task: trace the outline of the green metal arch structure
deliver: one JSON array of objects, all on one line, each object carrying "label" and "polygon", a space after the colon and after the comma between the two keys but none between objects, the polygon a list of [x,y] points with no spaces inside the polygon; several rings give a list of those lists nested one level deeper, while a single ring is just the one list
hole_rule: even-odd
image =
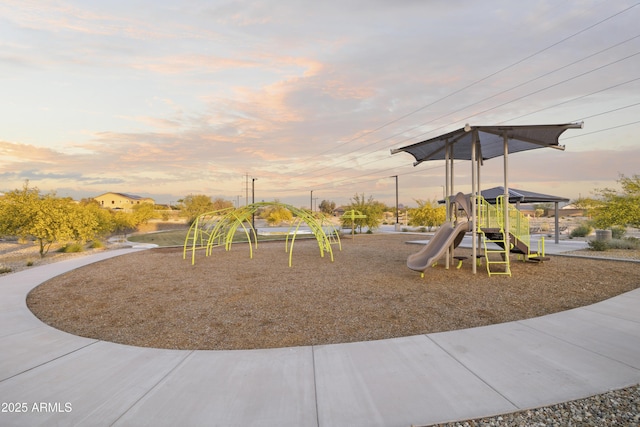
[{"label": "green metal arch structure", "polygon": [[266,207],[278,207],[286,209],[293,214],[294,220],[289,228],[285,241],[285,251],[289,253],[289,266],[291,268],[294,242],[301,225],[306,224],[317,240],[321,258],[328,252],[332,261],[334,260],[333,255],[332,244],[338,244],[341,250],[341,244],[338,230],[333,226],[323,227],[323,218],[319,218],[311,212],[278,202],[261,202],[247,205],[240,208],[229,208],[205,213],[198,216],[192,224],[186,236],[183,251],[183,259],[187,259],[187,255],[190,251],[192,265],[195,264],[196,251],[204,250],[206,256],[210,256],[214,247],[224,246],[226,251],[230,250],[235,236],[240,228],[245,233],[248,242],[250,258],[253,258],[253,247],[258,245],[257,233],[252,223],[252,218],[259,209]]}]

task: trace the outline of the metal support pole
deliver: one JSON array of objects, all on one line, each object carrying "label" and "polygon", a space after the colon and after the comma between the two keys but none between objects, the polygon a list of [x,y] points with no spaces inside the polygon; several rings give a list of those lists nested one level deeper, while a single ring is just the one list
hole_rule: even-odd
[{"label": "metal support pole", "polygon": [[478,220],[477,216],[478,212],[477,205],[478,201],[477,194],[476,170],[477,166],[476,160],[476,145],[478,137],[477,130],[473,130],[471,152],[472,174],[472,193],[471,191],[473,229],[472,234],[472,273],[477,274],[477,245],[476,243],[478,235],[477,224]]},{"label": "metal support pole", "polygon": [[[450,172],[449,168],[450,154],[450,145],[449,141],[445,141],[445,184],[443,192],[444,192],[443,197],[446,208],[446,221],[448,222],[452,221],[453,217],[451,210],[451,204],[449,198],[449,188]],[[447,248],[446,255],[445,268],[449,269],[450,264],[450,260],[453,255],[453,245]]]},{"label": "metal support pole", "polygon": [[559,202],[556,201],[554,204],[555,206],[554,213],[555,237],[555,243],[558,244],[559,242]]},{"label": "metal support pole", "polygon": [[[255,202],[255,181],[258,179],[256,178],[252,178],[252,204],[256,203]],[[255,229],[255,212],[253,209],[255,209],[256,208],[252,207],[252,223],[251,224],[254,231]],[[250,234],[253,235],[253,233]]]},{"label": "metal support pole", "polygon": [[505,230],[504,229],[505,237],[505,253],[506,261],[510,260],[509,259],[510,253],[510,233],[509,210],[509,191],[508,168],[508,156],[509,152],[508,145],[508,137],[506,132],[503,133],[504,157],[504,203],[504,210],[503,212],[504,218],[503,222]]},{"label": "metal support pole", "polygon": [[395,197],[396,217],[396,223],[395,221],[396,227],[396,232],[397,230],[397,226],[399,223],[399,207],[398,188],[398,175],[395,175],[390,177],[395,178]]}]

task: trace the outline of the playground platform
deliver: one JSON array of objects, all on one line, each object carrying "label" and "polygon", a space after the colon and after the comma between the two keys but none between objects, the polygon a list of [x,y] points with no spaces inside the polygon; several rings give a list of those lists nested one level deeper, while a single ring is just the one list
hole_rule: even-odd
[{"label": "playground platform", "polygon": [[640,289],[585,307],[532,319],[470,329],[369,342],[245,351],[195,351],[142,348],[78,337],[52,328],[38,320],[26,307],[26,293],[47,279],[87,264],[140,250],[136,248],[105,252],[46,265],[0,277],[0,394],[2,402],[0,426],[74,425],[83,426],[369,426],[399,426],[422,425],[495,415],[581,398],[640,383]]},{"label": "playground platform", "polygon": [[[546,254],[551,255],[560,255],[565,253],[589,248],[587,241],[577,240],[561,240],[556,244],[553,239],[545,238],[544,245]],[[472,248],[473,239],[471,233],[467,233],[463,238],[459,246],[461,248]],[[417,238],[416,240],[412,240],[406,243],[413,244],[419,244],[423,245],[428,243],[429,239],[423,239]],[[531,240],[533,248],[537,247],[538,241],[541,237],[532,236]]]}]

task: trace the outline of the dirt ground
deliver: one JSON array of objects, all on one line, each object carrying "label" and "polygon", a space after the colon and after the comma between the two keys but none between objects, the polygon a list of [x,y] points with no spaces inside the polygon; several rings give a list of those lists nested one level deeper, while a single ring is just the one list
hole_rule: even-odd
[{"label": "dirt ground", "polygon": [[[202,252],[197,253],[195,265],[183,259],[181,248],[154,249],[109,259],[61,275],[34,289],[28,296],[28,306],[43,321],[57,328],[82,336],[131,345],[177,349],[250,349],[339,343],[381,339],[473,327],[534,317],[591,304],[640,287],[640,263],[555,256],[542,264],[512,261],[512,277],[487,275],[484,264],[474,276],[470,260],[464,261],[462,268],[445,270],[443,263],[428,270],[424,278],[406,267],[407,256],[420,250],[420,246],[405,243],[420,236],[401,233],[364,235],[343,239],[341,251],[334,245],[334,261],[327,255],[322,259],[316,240],[296,240],[293,252],[293,266],[289,267],[284,242],[260,243],[250,260],[247,244],[235,244],[229,252],[217,247],[209,258]],[[459,248],[456,255],[471,252]],[[640,258],[638,250],[629,257]],[[616,256],[608,250],[605,256]]]}]

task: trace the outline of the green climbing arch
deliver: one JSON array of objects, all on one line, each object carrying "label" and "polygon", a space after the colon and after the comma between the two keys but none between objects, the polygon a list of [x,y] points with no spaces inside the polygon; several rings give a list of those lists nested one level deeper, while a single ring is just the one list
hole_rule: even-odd
[{"label": "green climbing arch", "polygon": [[204,251],[206,256],[210,256],[214,247],[224,246],[226,250],[230,250],[235,236],[240,228],[244,232],[249,243],[249,257],[253,259],[253,248],[258,246],[257,233],[252,224],[252,219],[258,210],[265,207],[278,207],[287,209],[293,214],[294,219],[289,228],[285,241],[285,251],[289,253],[289,267],[292,266],[293,245],[301,225],[306,224],[316,238],[322,258],[327,252],[333,262],[333,255],[332,244],[337,244],[341,250],[339,231],[332,224],[324,225],[324,218],[316,215],[311,212],[278,202],[261,202],[252,204],[239,208],[229,208],[205,213],[198,216],[192,224],[185,239],[183,254],[184,260],[190,252],[192,266],[194,264],[197,251]]}]

